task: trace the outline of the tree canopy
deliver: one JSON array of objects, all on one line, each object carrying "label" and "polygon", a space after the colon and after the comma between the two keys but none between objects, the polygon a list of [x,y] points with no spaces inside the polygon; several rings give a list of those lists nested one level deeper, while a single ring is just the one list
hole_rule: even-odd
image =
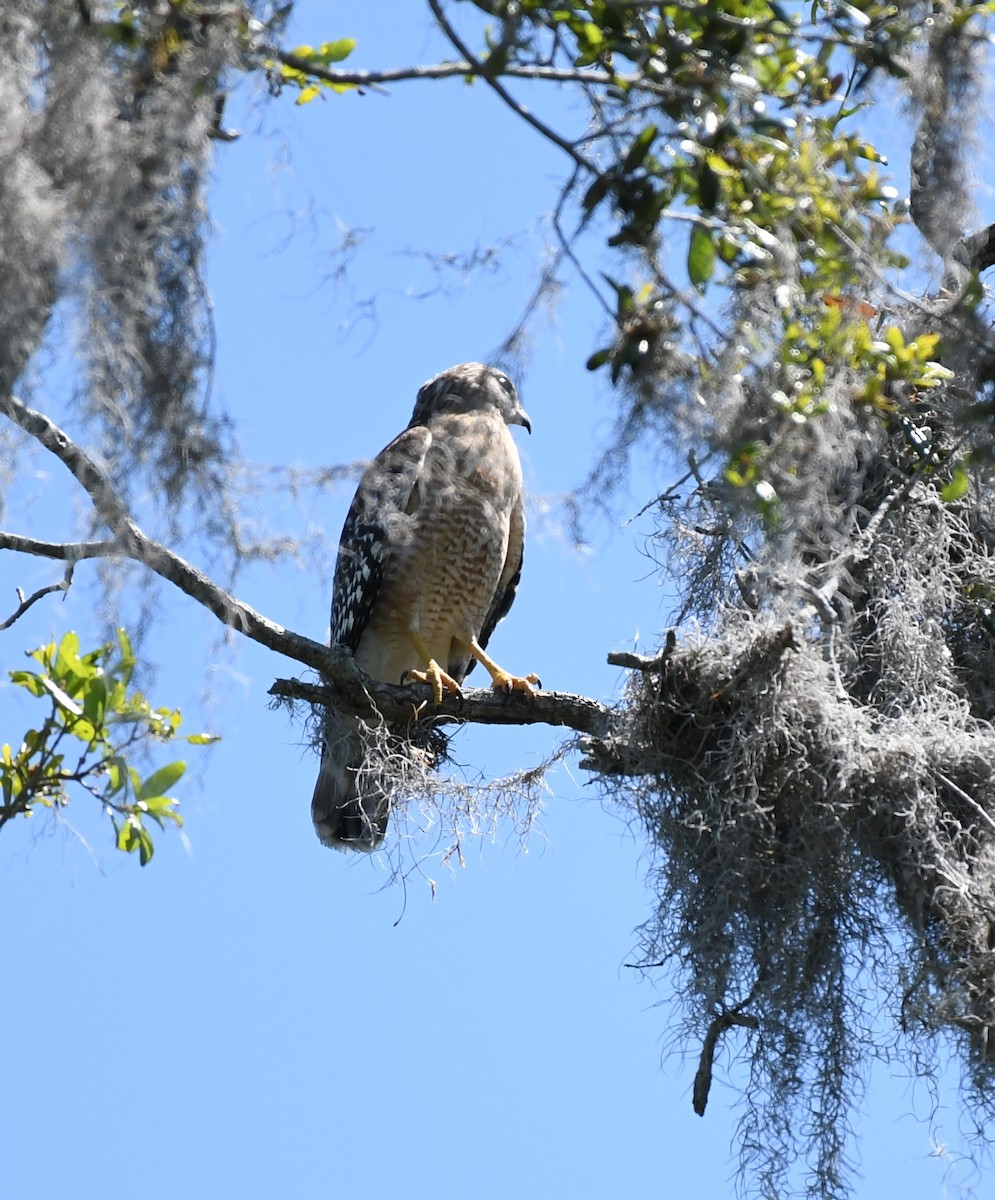
[{"label": "tree canopy", "polygon": [[[225,122],[226,95],[248,77],[262,79],[275,100],[340,103],[379,86],[425,87],[452,75],[493,93],[562,157],[562,182],[551,198],[549,291],[562,276],[597,296],[605,333],[586,366],[613,389],[613,432],[576,488],[578,513],[623,482],[633,447],[682,465],[647,503],[660,573],[679,582],[681,601],[653,654],[612,656],[632,677],[621,704],[549,692],[525,707],[479,692],[442,703],[434,721],[542,722],[567,727],[609,800],[639,821],[652,855],[657,908],[643,928],[645,970],[673,972],[700,1056],[693,1103],[704,1113],[715,1053],[734,1042],[751,1067],[740,1146],[754,1191],[779,1196],[800,1156],[820,1197],[847,1195],[848,1111],[866,1053],[894,1046],[928,1068],[952,1035],[964,1061],[967,1103],[985,1124],[991,1085],[989,1033],[995,1023],[995,650],[992,487],[995,342],[983,273],[995,263],[995,233],[973,215],[970,148],[989,79],[992,4],[818,4],[500,0],[426,1],[454,56],[442,62],[354,72],[349,32],[316,30],[314,45],[284,45],[285,7],[172,0],[119,4],[15,0],[0,18],[1,85],[10,127],[0,146],[0,406],[8,477],[42,451],[68,469],[91,508],[57,543],[20,529],[0,532],[0,551],[60,561],[68,589],[92,561],[122,588],[121,563],[179,589],[228,626],[322,674],[322,685],[278,679],[274,695],[388,716],[410,704],[411,690],[361,680],[348,655],[286,630],[234,597],[240,564],[284,551],[290,534],[249,539],[239,503],[254,479],[237,445],[237,425],[211,394],[212,326],[202,269],[213,152],[238,153]],[[174,737],[179,718],[130,688],[142,641],[123,634],[100,650],[63,638],[13,677],[45,706],[45,717],[0,761],[0,823],[86,791],[109,807],[119,848],[151,858],[149,823],[171,823],[179,763],[142,775],[128,758],[136,740]],[[41,358],[62,353],[75,416],[71,437],[33,385]],[[467,788],[426,770],[398,780],[398,805],[411,794],[467,797]],[[501,792],[528,805],[537,776],[521,777]],[[878,997],[891,1001],[897,1027],[881,1035]],[[510,364],[520,350],[521,325],[503,347]],[[8,641],[36,592],[4,624]]]}]

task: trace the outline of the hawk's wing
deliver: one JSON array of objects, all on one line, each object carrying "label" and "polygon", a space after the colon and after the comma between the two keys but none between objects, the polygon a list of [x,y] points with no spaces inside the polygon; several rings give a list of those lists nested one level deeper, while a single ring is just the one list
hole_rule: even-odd
[{"label": "hawk's wing", "polygon": [[331,643],[343,645],[355,652],[375,606],[391,551],[391,523],[393,518],[408,511],[433,437],[425,426],[414,426],[407,429],[378,454],[364,473],[343,526],[334,576],[330,636]]}]

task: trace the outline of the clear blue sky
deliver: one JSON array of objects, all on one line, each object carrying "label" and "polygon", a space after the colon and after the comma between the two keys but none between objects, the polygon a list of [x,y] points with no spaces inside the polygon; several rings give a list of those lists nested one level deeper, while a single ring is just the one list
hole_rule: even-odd
[{"label": "clear blue sky", "polygon": [[[425,1200],[733,1196],[735,1096],[723,1054],[705,1119],[690,1109],[695,1058],[666,1053],[678,1037],[671,998],[626,967],[652,903],[639,834],[603,805],[574,762],[555,771],[542,827],[523,853],[509,832],[468,849],[465,869],[440,865],[430,836],[408,852],[422,863],[401,888],[377,858],[345,858],[318,845],[307,812],[316,764],[284,714],[267,710],[266,688],[294,666],[242,641],[219,651],[217,627],[183,598],[164,592],[149,645],[161,666],[152,699],[184,708],[190,728],[213,728],[224,737],[181,791],[188,843],[164,834],[148,869],[112,851],[105,828],[80,812],[80,833],[25,823],[0,839],[6,1032],[0,1051],[0,1194],[6,1200],[342,1198]],[[417,386],[446,365],[491,355],[537,282],[549,231],[536,217],[550,209],[566,166],[484,89],[452,82],[318,101],[303,109],[242,94],[227,116],[244,136],[217,152],[210,279],[218,327],[217,396],[235,417],[246,453],[263,462],[319,467],[372,455],[406,422]],[[650,479],[645,463],[632,495],[591,526],[590,553],[576,554],[551,520],[533,520],[519,601],[491,644],[500,661],[553,687],[611,699],[621,676],[604,664],[607,650],[654,643],[671,603],[643,552],[644,529],[621,524],[671,473]],[[535,433],[519,439],[532,496],[554,498],[580,482],[611,416],[611,394],[582,368],[601,318],[577,283],[550,319],[535,323],[534,355],[519,384]],[[935,1200],[979,1179],[956,1155],[957,1112],[940,1111],[937,1134],[953,1149],[937,1157],[923,1116],[930,1104],[900,1062],[876,1068],[858,1116],[859,1197]],[[300,2],[290,43],[356,36],[358,67],[430,61],[445,53],[421,5]],[[301,568],[251,569],[238,583],[237,594],[275,620],[319,639],[327,635],[330,562],[319,555]],[[457,757],[490,775],[537,761],[557,744],[552,730],[465,730]],[[3,669],[19,666],[19,651],[73,627],[93,639],[92,594],[77,585],[68,600],[41,603],[0,642]],[[438,280],[409,250],[465,252],[512,236],[500,270]],[[348,486],[279,511],[298,535],[337,534],[351,493]],[[14,740],[30,720],[25,700],[0,680],[0,740]],[[30,590],[59,577],[49,565],[22,560],[18,578],[0,577],[5,611],[17,585]],[[332,280],[342,229],[366,230],[345,281]]]}]

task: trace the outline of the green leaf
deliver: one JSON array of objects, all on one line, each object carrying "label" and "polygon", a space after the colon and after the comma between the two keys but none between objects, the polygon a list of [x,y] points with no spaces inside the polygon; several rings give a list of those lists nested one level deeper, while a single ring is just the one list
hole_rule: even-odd
[{"label": "green leaf", "polygon": [[177,801],[164,797],[159,797],[148,801],[140,801],[136,804],[139,810],[147,814],[159,827],[164,829],[166,820],[171,822],[177,827],[183,827],[183,818],[176,810]]},{"label": "green leaf", "polygon": [[311,55],[325,65],[342,61],[352,53],[356,46],[356,40],[351,38],[345,38],[322,44],[317,54]]},{"label": "green leaf", "polygon": [[689,248],[687,267],[690,282],[701,291],[714,274],[716,259],[716,250],[712,232],[700,226],[696,226],[691,236]]},{"label": "green leaf", "polygon": [[136,660],[130,639],[124,628],[117,628],[117,634],[119,661],[113,666],[113,676],[126,687],[130,681]]},{"label": "green leaf", "polygon": [[82,694],[83,704],[83,712],[90,721],[96,725],[103,721],[107,700],[107,684],[102,675],[98,674],[87,682]]},{"label": "green leaf", "polygon": [[588,44],[593,47],[598,47],[602,45],[604,41],[604,34],[600,27],[592,22],[584,22],[583,27],[583,37]]},{"label": "green leaf", "polygon": [[137,831],[140,826],[136,818],[129,817],[117,827],[116,842],[117,849],[129,853],[137,847]]},{"label": "green leaf", "polygon": [[606,348],[596,352],[587,359],[586,366],[587,371],[595,371],[611,360],[613,352],[611,348]]},{"label": "green leaf", "polygon": [[34,696],[39,697],[44,694],[45,688],[42,677],[35,673],[24,671],[11,671],[7,673],[15,685],[24,687],[31,692]]},{"label": "green leaf", "polygon": [[582,201],[582,207],[587,212],[592,211],[607,195],[609,188],[609,181],[607,177],[602,175],[597,177],[588,189]]},{"label": "green leaf", "polygon": [[156,771],[146,779],[136,791],[138,800],[148,800],[160,797],[166,796],[171,787],[182,777],[186,769],[186,763],[178,760],[163,767]]},{"label": "green leaf", "polygon": [[105,761],[104,767],[108,780],[106,795],[110,797],[115,795],[124,789],[128,781],[127,764],[123,757],[116,755]]},{"label": "green leaf", "polygon": [[634,171],[642,165],[658,132],[658,127],[654,124],[650,124],[641,131],[633,141],[622,162],[622,169],[627,173]]},{"label": "green leaf", "polygon": [[151,861],[154,853],[154,846],[151,836],[145,828],[141,827],[138,831],[138,844],[140,864],[143,867]]},{"label": "green leaf", "polygon": [[61,678],[74,669],[79,663],[79,641],[78,636],[74,631],[69,631],[64,635],[59,644],[57,652],[54,673]]},{"label": "green leaf", "polygon": [[721,193],[721,187],[719,175],[712,166],[709,160],[701,162],[698,174],[698,182],[700,205],[703,212],[710,213],[714,211],[718,203]]},{"label": "green leaf", "polygon": [[968,492],[970,484],[969,478],[965,470],[961,467],[957,467],[950,480],[941,490],[940,495],[944,503],[953,503],[960,499]]},{"label": "green leaf", "polygon": [[181,739],[192,745],[211,745],[221,741],[220,735],[202,733],[186,735]]}]

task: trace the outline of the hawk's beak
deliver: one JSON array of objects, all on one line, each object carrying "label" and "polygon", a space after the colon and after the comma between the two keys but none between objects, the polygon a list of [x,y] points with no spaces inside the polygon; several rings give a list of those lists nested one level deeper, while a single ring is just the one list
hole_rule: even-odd
[{"label": "hawk's beak", "polygon": [[532,429],[530,419],[523,409],[519,408],[516,413],[515,423],[519,424],[525,428],[527,432],[531,435]]}]

